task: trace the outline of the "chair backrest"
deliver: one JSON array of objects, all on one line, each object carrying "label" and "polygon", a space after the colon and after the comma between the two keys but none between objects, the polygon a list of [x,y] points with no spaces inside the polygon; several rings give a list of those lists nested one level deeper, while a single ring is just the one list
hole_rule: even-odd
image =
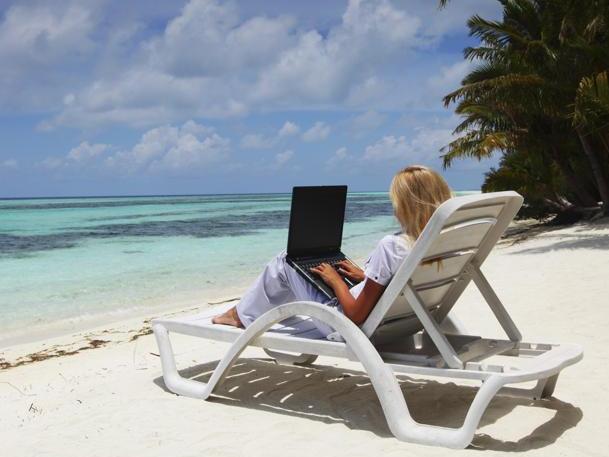
[{"label": "chair backrest", "polygon": [[423,231],[413,246],[410,254],[406,257],[362,327],[367,336],[379,341],[390,340],[397,336],[411,334],[421,329],[421,325],[404,295],[404,290],[408,285],[417,293],[423,305],[439,320],[446,316],[471,279],[466,272],[469,265],[480,267],[517,213],[524,199],[516,192],[509,191],[456,197],[443,203],[434,213]]}]

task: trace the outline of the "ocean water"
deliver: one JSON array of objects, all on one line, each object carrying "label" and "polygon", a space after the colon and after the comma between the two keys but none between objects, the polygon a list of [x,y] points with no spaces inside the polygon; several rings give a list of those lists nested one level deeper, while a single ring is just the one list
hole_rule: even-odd
[{"label": "ocean water", "polygon": [[[128,312],[143,312],[175,307],[179,304],[199,304],[211,298],[238,296],[255,277],[267,261],[286,246],[290,201],[290,194],[238,195],[0,200],[0,340],[60,321],[92,320],[113,314],[118,318]],[[355,258],[364,257],[383,234],[398,230],[387,193],[355,193],[348,196],[343,246],[345,252]]]},{"label": "ocean water", "polygon": [[[0,200],[0,342],[59,322],[92,322],[109,316],[118,319],[129,313],[144,313],[191,304],[200,304],[209,299],[238,296],[255,277],[270,258],[286,247],[290,200],[290,194],[238,195]],[[399,230],[387,193],[351,193],[348,197],[342,250],[354,259],[364,258],[382,236]]]}]

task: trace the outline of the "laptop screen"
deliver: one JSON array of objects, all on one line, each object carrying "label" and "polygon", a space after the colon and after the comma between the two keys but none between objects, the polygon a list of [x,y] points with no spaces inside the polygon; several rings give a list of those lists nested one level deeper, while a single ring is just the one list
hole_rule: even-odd
[{"label": "laptop screen", "polygon": [[312,187],[294,187],[292,194],[289,235],[288,236],[288,255],[295,257],[320,255],[340,250],[341,244],[346,202],[347,186],[316,186]]}]

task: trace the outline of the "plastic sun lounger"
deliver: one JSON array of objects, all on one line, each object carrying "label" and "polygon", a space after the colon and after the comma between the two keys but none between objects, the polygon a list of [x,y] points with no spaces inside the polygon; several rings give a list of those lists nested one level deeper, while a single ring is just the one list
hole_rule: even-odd
[{"label": "plastic sun lounger", "polygon": [[[583,359],[583,348],[574,344],[534,344],[522,342],[521,334],[480,269],[490,252],[522,205],[523,198],[513,191],[452,198],[438,208],[365,322],[359,327],[342,314],[326,306],[312,302],[293,302],[274,308],[257,319],[245,330],[211,323],[211,314],[153,320],[153,330],[159,347],[164,381],[169,390],[180,395],[206,399],[223,379],[241,353],[248,345],[261,347],[280,363],[313,363],[318,355],[344,358],[360,362],[371,380],[392,433],[402,441],[464,449],[470,444],[483,413],[495,394],[533,398],[546,398],[552,395],[560,370]],[[460,428],[449,428],[418,423],[411,417],[407,404],[394,373],[434,376],[481,381],[481,385]],[[178,373],[169,337],[171,332],[232,343],[207,383],[184,378]],[[476,285],[507,335],[507,341],[466,335],[451,324],[448,314],[471,280]],[[315,329],[310,317],[326,322],[336,331],[324,339]],[[537,380],[533,388],[506,386]]]}]

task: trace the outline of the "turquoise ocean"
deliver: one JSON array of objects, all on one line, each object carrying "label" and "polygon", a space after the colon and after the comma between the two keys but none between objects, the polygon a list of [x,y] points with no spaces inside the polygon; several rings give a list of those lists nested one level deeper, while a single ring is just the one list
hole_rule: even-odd
[{"label": "turquoise ocean", "polygon": [[[231,195],[34,199],[0,200],[0,342],[54,324],[68,322],[74,325],[111,318],[118,320],[131,313],[142,314],[189,305],[197,305],[213,299],[239,296],[270,258],[286,246],[290,201],[290,194]],[[387,193],[351,193],[348,197],[342,250],[354,259],[363,259],[383,235],[398,230]]]}]

